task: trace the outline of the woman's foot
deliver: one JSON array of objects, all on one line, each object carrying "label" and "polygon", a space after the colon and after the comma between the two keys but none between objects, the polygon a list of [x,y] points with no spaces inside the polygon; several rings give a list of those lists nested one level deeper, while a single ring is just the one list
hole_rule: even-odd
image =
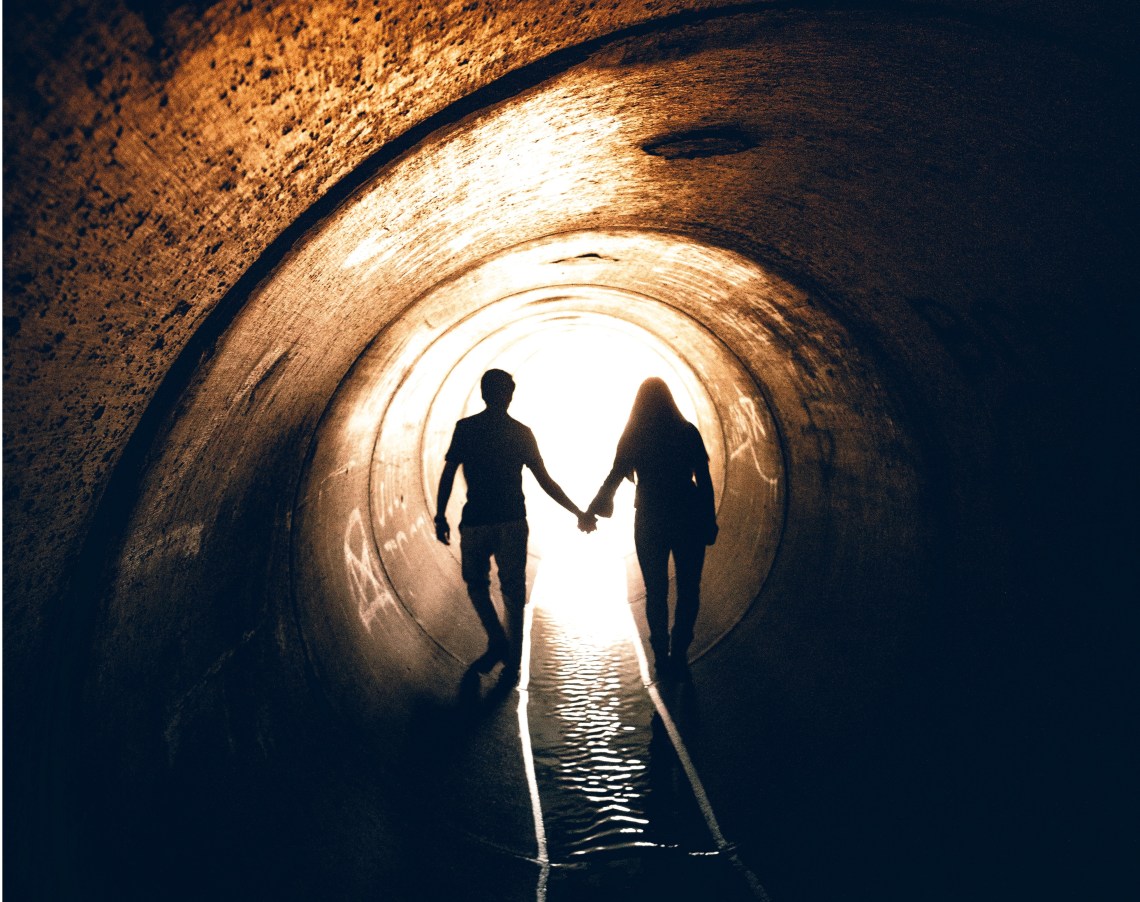
[{"label": "woman's foot", "polygon": [[506,658],[509,647],[506,639],[490,642],[485,653],[473,662],[472,667],[477,671],[481,673],[486,673],[490,671],[496,663]]},{"label": "woman's foot", "polygon": [[518,663],[508,661],[502,671],[497,682],[497,687],[507,689],[514,686],[519,682],[520,676],[520,667]]}]

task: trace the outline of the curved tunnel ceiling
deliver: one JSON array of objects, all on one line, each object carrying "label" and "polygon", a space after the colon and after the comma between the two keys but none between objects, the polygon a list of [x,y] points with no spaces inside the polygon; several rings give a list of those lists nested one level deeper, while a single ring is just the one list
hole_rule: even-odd
[{"label": "curved tunnel ceiling", "polygon": [[[108,888],[144,893],[194,850],[227,850],[222,880],[258,881],[292,849],[294,865],[354,898],[403,853],[397,800],[405,742],[480,650],[473,624],[449,616],[463,602],[454,559],[423,532],[445,435],[489,360],[539,375],[547,343],[590,329],[616,331],[675,374],[711,447],[723,532],[709,564],[694,673],[704,704],[709,789],[770,886],[804,898],[832,898],[844,878],[811,870],[818,850],[868,881],[870,898],[909,898],[945,860],[928,845],[930,806],[953,807],[952,851],[986,874],[1002,871],[984,852],[986,800],[1040,729],[1012,673],[1029,655],[998,663],[1030,597],[1061,590],[1023,572],[1049,525],[1076,502],[1049,475],[1070,462],[1068,445],[1034,458],[1057,415],[1033,387],[1041,375],[1070,395],[1093,335],[1123,337],[1111,319],[1078,322],[1068,343],[1057,338],[1076,296],[1116,297],[1126,280],[1114,187],[1127,183],[1102,89],[1114,66],[1038,27],[949,12],[729,9],[639,25],[643,12],[623,6],[529,32],[492,10],[474,32],[522,55],[467,52],[460,18],[439,20],[452,54],[435,60],[414,40],[379,86],[386,118],[379,129],[317,103],[242,125],[252,148],[204,153],[222,203],[195,196],[196,170],[153,190],[158,206],[134,223],[144,180],[107,169],[127,190],[98,213],[126,229],[122,255],[35,266],[39,238],[9,237],[30,216],[23,192],[5,202],[5,578],[21,595],[5,612],[7,673],[45,647],[64,716],[41,735],[62,769],[27,798],[48,813],[17,849],[33,859],[103,831],[97,871]],[[219,149],[251,76],[199,106],[218,64],[264,53],[294,16],[215,4],[194,24],[178,9],[141,24],[183,42],[168,73],[160,41],[150,47],[162,94],[131,102],[176,111]],[[68,302],[33,313],[45,281],[72,270],[119,287],[99,311]],[[47,338],[50,354],[31,354],[60,316],[78,318],[96,339]],[[335,35],[343,23],[318,3],[291,33]],[[35,450],[69,435],[87,422],[62,473]],[[413,32],[435,13],[423,10],[399,26],[376,13],[375,39]],[[1041,787],[1029,773],[998,792],[1011,809]],[[98,516],[91,508],[132,431],[134,443]],[[253,62],[264,91],[282,90],[285,66]],[[979,724],[996,722],[1003,750],[972,748]],[[128,65],[83,80],[97,96],[121,82]],[[65,575],[86,523],[95,523],[89,559]],[[154,857],[131,878],[120,867],[136,841]],[[169,139],[128,129],[122,148],[152,148]],[[883,840],[902,844],[911,865],[891,871]],[[32,165],[6,153],[6,191]],[[1041,842],[1014,842],[1016,862],[1034,861]],[[89,151],[93,159],[116,119],[105,113]],[[327,772],[299,787],[296,775],[335,757]],[[862,821],[866,834],[839,850],[833,840]],[[215,309],[174,368],[171,362],[210,307]],[[388,852],[366,859],[345,852],[360,841]],[[521,78],[492,78],[553,52]],[[205,840],[195,830],[220,816],[230,824]],[[1053,640],[1049,622],[1028,627],[1029,640]],[[138,44],[137,18],[111,23]],[[956,796],[954,788],[971,767],[983,776]],[[310,820],[319,843],[293,828]],[[71,593],[52,595],[57,573]]]}]

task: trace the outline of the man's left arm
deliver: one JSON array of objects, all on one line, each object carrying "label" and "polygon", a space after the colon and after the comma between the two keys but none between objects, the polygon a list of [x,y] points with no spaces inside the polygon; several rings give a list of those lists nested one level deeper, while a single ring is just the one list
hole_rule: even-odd
[{"label": "man's left arm", "polygon": [[573,503],[563,490],[552,478],[546,468],[533,435],[528,429],[526,434],[526,450],[524,454],[524,462],[531,470],[541,488],[556,502],[574,515],[578,521],[578,529],[588,533],[596,530],[596,519],[592,514],[588,514]]}]

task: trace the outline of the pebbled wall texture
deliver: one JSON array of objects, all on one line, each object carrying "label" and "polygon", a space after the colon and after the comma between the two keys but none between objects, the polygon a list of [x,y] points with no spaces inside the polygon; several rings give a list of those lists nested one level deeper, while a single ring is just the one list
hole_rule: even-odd
[{"label": "pebbled wall texture", "polygon": [[[110,774],[113,787],[168,785],[172,725],[181,717],[245,717],[245,725],[195,753],[202,761],[234,741],[260,747],[301,727],[263,728],[266,706],[212,713],[205,687],[265,623],[270,647],[295,625],[280,611],[220,625],[220,602],[200,616],[179,604],[164,628],[163,569],[136,583],[122,551],[182,541],[209,548],[211,535],[170,536],[149,513],[182,489],[167,462],[211,424],[202,391],[226,364],[242,369],[224,339],[243,331],[306,341],[304,287],[259,320],[275,275],[345,203],[394,172],[392,195],[416,203],[395,267],[358,283],[315,261],[305,276],[357,312],[374,296],[397,308],[415,296],[415,282],[465,271],[503,248],[567,229],[661,229],[741,253],[801,289],[787,307],[820,305],[872,364],[857,384],[829,371],[810,313],[802,313],[803,354],[788,353],[789,378],[770,392],[828,405],[835,433],[859,431],[858,384],[899,421],[898,460],[911,460],[921,501],[887,534],[912,536],[900,559],[934,536],[945,543],[920,564],[838,555],[852,569],[833,574],[837,594],[878,584],[926,602],[891,645],[891,677],[855,678],[869,695],[836,701],[841,655],[809,666],[813,649],[843,645],[842,616],[818,624],[806,608],[768,625],[788,639],[769,665],[787,691],[788,721],[843,709],[844,737],[912,716],[930,726],[912,747],[927,787],[953,755],[966,762],[930,800],[973,792],[1019,770],[1025,782],[981,831],[987,845],[1009,840],[1037,898],[1080,890],[1111,875],[1123,745],[1116,728],[1127,669],[1124,613],[1136,587],[1125,563],[1135,544],[1125,435],[1135,388],[1135,20],[1112,3],[445,2],[128,2],[4,4],[3,511],[5,886],[37,898],[81,898],[83,847],[102,825],[85,819],[106,800],[75,802],[75,782]],[[582,207],[549,207],[457,177],[465,193],[445,198],[395,181],[428,148],[547,87],[553,104],[585,98],[595,114],[639,121],[638,146],[662,168],[621,169],[567,121],[563,145],[599,161],[577,184]],[[811,459],[816,501],[789,510],[788,561],[809,562],[836,535],[852,549],[861,538],[838,521],[873,522],[885,499],[857,487],[891,457],[817,462],[811,417],[800,423],[786,402],[790,459]],[[318,417],[353,360],[388,320],[378,315],[318,365],[281,378],[280,431],[249,429],[240,441],[266,444],[265,468],[294,488]],[[842,844],[841,832],[815,836],[804,814],[787,839],[772,822],[741,830],[757,844],[783,850],[772,879],[792,898],[833,898],[840,879],[806,878],[812,858],[795,843]],[[267,576],[249,596],[287,592],[288,543],[252,541]],[[246,492],[240,528],[269,535],[291,516],[279,503],[258,514]],[[695,154],[684,138],[733,150],[695,175],[676,167]],[[133,800],[109,819],[142,834],[158,808]],[[204,596],[232,584],[241,562],[232,547],[216,578],[193,575]],[[826,598],[819,574],[798,584],[785,569],[784,595]],[[173,686],[116,706],[125,689],[160,674]],[[741,799],[782,799],[764,777],[742,778]],[[279,667],[304,691],[303,662],[263,665],[254,695]],[[952,849],[1013,881],[992,856],[959,839]],[[102,876],[90,898],[153,890]],[[208,461],[203,474],[238,461],[237,440]],[[94,735],[99,766],[75,764],[76,748]],[[254,467],[239,461],[228,471],[233,485],[254,486]],[[143,589],[152,612],[136,621],[122,614]],[[996,881],[977,895],[1017,899],[1015,884]],[[364,895],[369,871],[344,880],[343,896]],[[948,898],[970,880],[931,875]],[[1078,842],[1070,833],[1075,813],[1097,828]],[[725,672],[746,674],[750,658],[738,647]],[[1064,849],[1073,855],[1060,878],[1043,876]],[[164,711],[153,737],[140,728],[152,707]],[[518,227],[494,224],[503,208],[520,211]],[[911,899],[922,874],[889,887]],[[46,861],[65,861],[58,881],[42,879]],[[994,758],[1003,762],[971,783],[970,769]],[[847,645],[874,642],[862,620]],[[446,243],[447,229],[466,230],[471,244]],[[172,675],[174,649],[194,673]],[[952,853],[923,862],[953,872]],[[202,507],[230,511],[221,490]],[[291,681],[274,686],[285,709]],[[725,721],[745,716],[724,701]],[[339,867],[338,849],[316,856]],[[590,95],[602,81],[623,89]]]}]

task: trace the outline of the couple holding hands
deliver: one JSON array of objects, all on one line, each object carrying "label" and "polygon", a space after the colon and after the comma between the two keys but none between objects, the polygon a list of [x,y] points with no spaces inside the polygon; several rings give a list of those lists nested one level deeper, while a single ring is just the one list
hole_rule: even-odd
[{"label": "couple holding hands", "polygon": [[[706,546],[714,543],[717,532],[714,499],[706,449],[697,428],[683,418],[665,381],[655,377],[642,382],[617,447],[613,466],[587,510],[579,510],[547,472],[532,431],[507,413],[516,386],[510,374],[497,368],[483,373],[480,386],[486,410],[457,422],[439,482],[435,530],[438,541],[450,544],[450,529],[445,513],[458,467],[463,465],[468,494],[459,527],[462,574],[472,603],[488,635],[488,650],[473,666],[485,672],[502,659],[505,679],[517,679],[521,658],[528,529],[522,485],[522,466],[529,467],[541,487],[555,501],[576,516],[581,531],[594,532],[597,518],[612,516],[615,493],[623,478],[636,482],[634,536],[636,552],[646,591],[646,615],[657,676],[684,673],[698,609],[700,585]],[[504,630],[490,596],[490,557],[496,560],[507,620]],[[677,587],[673,630],[670,637],[668,602],[668,556],[673,556]]]}]

